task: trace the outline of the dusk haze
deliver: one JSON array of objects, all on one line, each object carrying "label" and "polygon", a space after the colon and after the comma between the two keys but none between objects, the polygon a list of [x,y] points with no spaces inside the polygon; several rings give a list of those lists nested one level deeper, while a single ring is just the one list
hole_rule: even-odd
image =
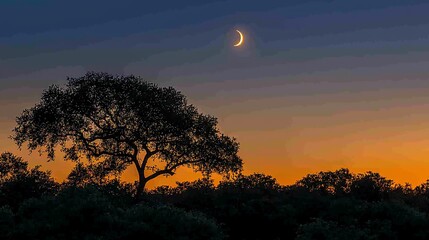
[{"label": "dusk haze", "polygon": [[[132,205],[140,201],[168,205],[165,215],[191,222],[188,229],[196,229],[193,237],[179,235],[165,236],[148,234],[148,239],[428,239],[429,184],[429,164],[429,2],[417,0],[336,0],[236,1],[170,0],[148,1],[129,0],[55,1],[6,0],[0,2],[0,151],[8,161],[28,162],[28,169],[38,169],[54,190],[52,201],[74,201],[65,186],[88,190],[87,185],[73,185],[71,179],[80,178],[81,171],[88,175],[85,181],[100,186],[115,178],[131,198]],[[350,198],[369,212],[373,203],[406,205],[387,210],[399,215],[386,215],[400,220],[406,213],[417,211],[403,222],[419,223],[411,226],[357,217],[360,210],[350,214],[354,220],[344,220],[341,212],[331,218],[317,211],[333,212],[338,199]],[[272,235],[251,234],[244,236],[235,221],[253,219],[238,206],[268,214],[264,204],[273,204],[273,219],[287,225],[288,233],[277,234],[276,230],[268,230]],[[254,192],[243,194],[246,204],[222,199],[238,192],[230,188],[261,179],[273,183],[275,195],[263,191],[262,203],[246,205]],[[367,180],[381,177],[387,193],[371,200],[360,198]],[[329,197],[311,195],[332,179],[348,179],[342,193],[338,193],[337,185],[325,189]],[[133,239],[132,229],[126,228],[127,235],[75,235],[83,239]],[[5,239],[37,239],[53,229],[36,233],[10,233]],[[118,215],[118,219],[133,219],[160,213],[148,204],[141,215]],[[10,206],[13,219],[21,219],[28,202],[25,197],[22,205]],[[240,212],[240,217],[224,214],[219,202],[233,208],[228,214]],[[0,164],[0,185],[7,169],[17,165]],[[304,206],[298,205],[301,199],[319,199]],[[202,194],[191,198],[193,186]],[[2,200],[0,187],[0,207],[13,200]],[[198,205],[199,201],[213,202],[213,206]],[[147,229],[164,224],[150,222]],[[63,239],[61,234],[45,239]],[[34,196],[39,202],[46,195]],[[49,154],[49,149],[56,153],[53,159]],[[310,196],[298,191],[305,188]],[[277,202],[289,203],[278,208]],[[22,225],[20,229],[37,229]],[[347,232],[334,232],[337,227]],[[373,209],[385,209],[380,204]],[[208,184],[212,190],[205,192]]]}]

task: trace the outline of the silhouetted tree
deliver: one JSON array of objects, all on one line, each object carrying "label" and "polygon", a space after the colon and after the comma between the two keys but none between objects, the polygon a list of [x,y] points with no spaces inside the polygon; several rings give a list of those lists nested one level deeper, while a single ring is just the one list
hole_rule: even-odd
[{"label": "silhouetted tree", "polygon": [[319,191],[323,193],[327,193],[340,195],[348,193],[350,190],[350,185],[352,181],[354,176],[350,173],[348,169],[343,168],[333,172],[329,171],[325,172],[320,172],[317,174],[309,174],[305,177],[299,181],[295,185],[304,187],[311,191]]},{"label": "silhouetted tree", "polygon": [[363,174],[358,174],[354,179],[350,187],[350,193],[355,197],[369,201],[376,201],[388,198],[393,186],[393,181],[381,176],[377,173],[367,172]]},{"label": "silhouetted tree", "polygon": [[92,166],[99,166],[105,171],[111,173],[120,173],[128,166],[133,164],[139,173],[138,197],[143,191],[147,182],[161,175],[173,175],[178,167],[186,165],[207,175],[213,172],[224,174],[241,171],[242,161],[237,155],[239,145],[235,140],[221,133],[217,127],[217,118],[199,113],[193,105],[188,104],[185,96],[171,87],[159,87],[134,76],[114,76],[104,73],[88,73],[84,76],[79,78],[68,78],[68,85],[64,88],[53,85],[43,93],[41,102],[32,108],[25,110],[17,120],[17,126],[12,137],[20,147],[27,142],[27,147],[31,150],[39,149],[47,152],[49,159],[54,159],[56,146],[60,146],[67,159],[78,161],[85,155]]},{"label": "silhouetted tree", "polygon": [[418,209],[422,210],[425,212],[429,213],[429,180],[426,180],[426,182],[421,184],[421,185],[416,186],[413,190],[411,199],[412,203],[411,204],[415,205]]},{"label": "silhouetted tree", "polygon": [[227,180],[223,181],[215,188],[212,180],[206,179],[202,179],[192,182],[187,182],[177,183],[177,187],[161,187],[151,191],[150,197],[154,197],[159,201],[168,203],[180,208],[202,212],[209,216],[214,217],[223,227],[223,229],[230,239],[292,239],[298,227],[296,220],[295,222],[296,213],[294,208],[286,202],[281,199],[281,187],[274,178],[268,175],[258,173],[250,175],[239,175]]},{"label": "silhouetted tree", "polygon": [[15,209],[19,206],[20,203],[27,199],[32,198],[39,197],[45,194],[55,193],[58,190],[59,186],[51,177],[49,172],[42,171],[39,166],[30,169],[27,162],[26,162],[21,158],[16,156],[11,153],[4,153],[0,155],[0,206],[8,205]]}]

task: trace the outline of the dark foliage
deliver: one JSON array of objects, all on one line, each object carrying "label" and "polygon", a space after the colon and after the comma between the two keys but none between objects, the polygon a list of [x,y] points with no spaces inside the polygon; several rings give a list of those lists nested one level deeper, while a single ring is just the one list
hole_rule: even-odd
[{"label": "dark foliage", "polygon": [[28,163],[21,158],[9,153],[4,153],[0,155],[0,206],[6,205],[15,210],[25,199],[40,197],[47,194],[53,194],[58,190],[59,186],[50,176],[49,172],[41,171],[39,165],[29,170]]},{"label": "dark foliage", "polygon": [[398,185],[376,173],[370,172],[354,175],[346,169],[341,169],[333,172],[323,172],[308,175],[293,185],[284,187],[279,185],[272,177],[261,174],[255,174],[248,176],[239,176],[231,180],[221,182],[216,188],[209,180],[199,180],[195,182],[179,183],[177,187],[159,187],[151,192],[149,196],[159,202],[166,202],[174,206],[188,210],[197,210],[215,218],[223,228],[229,239],[336,239],[429,239],[428,196],[427,183],[413,189],[408,185],[404,186]]},{"label": "dark foliage", "polygon": [[347,169],[308,175],[294,185],[280,186],[273,177],[264,174],[238,175],[228,180],[221,181],[216,187],[211,179],[206,178],[191,182],[177,183],[176,187],[162,186],[146,193],[142,202],[136,202],[133,196],[136,190],[135,185],[123,183],[116,179],[97,181],[92,181],[87,177],[92,175],[85,169],[86,177],[79,177],[79,181],[72,177],[61,184],[55,183],[46,172],[41,171],[38,167],[29,170],[27,162],[9,153],[1,154],[0,171],[1,182],[0,189],[0,239],[199,239],[337,239],[429,239],[429,191],[428,182],[414,188],[409,185],[398,185],[376,173],[352,174]]},{"label": "dark foliage", "polygon": [[[67,189],[55,196],[48,196],[37,199],[31,199],[24,202],[17,213],[13,216],[7,209],[0,211],[0,216],[4,212],[4,221],[10,225],[8,237],[12,239],[129,239],[143,238],[148,239],[222,239],[222,233],[219,227],[211,220],[200,213],[185,211],[177,208],[166,206],[151,206],[143,204],[123,206],[116,205],[104,194],[93,189]],[[9,221],[12,217],[16,218],[14,222]]]}]

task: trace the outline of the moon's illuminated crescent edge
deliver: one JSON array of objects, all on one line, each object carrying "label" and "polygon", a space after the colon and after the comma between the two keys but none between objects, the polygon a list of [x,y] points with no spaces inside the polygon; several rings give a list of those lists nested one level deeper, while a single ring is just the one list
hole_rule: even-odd
[{"label": "moon's illuminated crescent edge", "polygon": [[238,30],[236,30],[240,36],[240,41],[236,44],[234,45],[235,47],[240,46],[243,42],[244,38],[242,33]]}]

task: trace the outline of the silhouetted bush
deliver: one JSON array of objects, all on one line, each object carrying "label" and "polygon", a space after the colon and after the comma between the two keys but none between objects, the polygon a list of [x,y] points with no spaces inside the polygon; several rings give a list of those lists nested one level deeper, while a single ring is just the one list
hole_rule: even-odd
[{"label": "silhouetted bush", "polygon": [[410,184],[400,185],[373,172],[354,174],[345,169],[308,175],[295,184],[288,186],[282,186],[271,176],[262,174],[238,175],[222,181],[216,187],[212,179],[205,178],[190,182],[178,182],[176,186],[161,186],[145,193],[141,202],[134,198],[136,185],[121,182],[117,179],[92,179],[92,173],[79,170],[62,184],[56,183],[51,179],[49,173],[41,171],[39,167],[29,169],[27,163],[20,158],[8,153],[1,155],[0,170],[0,239],[107,239],[232,239],[236,240],[259,239],[263,240],[296,239],[304,240],[343,239],[351,240],[368,239],[408,239],[429,239],[429,181],[414,188]]},{"label": "silhouetted bush", "polygon": [[404,186],[398,185],[376,173],[352,174],[346,169],[341,169],[333,172],[321,172],[317,174],[310,174],[296,184],[285,187],[280,186],[272,176],[260,174],[255,174],[248,176],[241,175],[229,180],[221,182],[218,186],[214,186],[212,181],[206,179],[193,182],[178,183],[177,187],[159,187],[148,195],[157,201],[164,202],[183,209],[200,211],[216,219],[230,239],[387,239],[424,239],[429,237],[427,211],[423,213],[421,206],[426,200],[428,195],[425,186],[420,186],[414,190],[408,185]]},{"label": "silhouetted bush", "polygon": [[8,205],[14,209],[17,209],[22,202],[27,199],[40,197],[46,194],[53,194],[58,190],[59,186],[50,176],[50,172],[45,172],[40,170],[40,166],[37,166],[31,169],[28,168],[28,163],[21,158],[9,153],[4,153],[0,155],[0,206]]},{"label": "silhouetted bush", "polygon": [[377,173],[368,172],[366,173],[357,175],[353,180],[350,186],[350,191],[351,195],[357,198],[362,199],[368,201],[377,201],[389,198],[389,194],[392,190],[393,182],[392,180],[388,180],[381,176]]},{"label": "silhouetted bush", "polygon": [[38,199],[30,199],[23,203],[16,215],[16,226],[11,233],[12,239],[140,239],[212,239],[223,239],[222,231],[213,220],[208,219],[200,213],[186,211],[169,206],[151,206],[140,204],[121,207],[116,206],[103,194],[93,189],[68,189],[55,196],[49,196]]},{"label": "silhouetted bush", "polygon": [[360,240],[377,239],[370,236],[366,229],[359,229],[352,225],[346,226],[339,226],[336,222],[325,221],[317,218],[314,222],[308,223],[300,226],[298,233],[297,240],[343,240]]},{"label": "silhouetted bush", "polygon": [[12,211],[9,206],[2,206],[4,207],[0,207],[0,239],[10,239],[11,237],[11,230],[14,229],[14,215]]},{"label": "silhouetted bush", "polygon": [[354,175],[350,173],[348,169],[340,169],[334,172],[321,172],[317,174],[310,174],[305,177],[296,183],[297,187],[298,186],[304,187],[310,191],[318,191],[322,193],[327,194],[343,195],[349,193],[351,184],[354,179]]}]

